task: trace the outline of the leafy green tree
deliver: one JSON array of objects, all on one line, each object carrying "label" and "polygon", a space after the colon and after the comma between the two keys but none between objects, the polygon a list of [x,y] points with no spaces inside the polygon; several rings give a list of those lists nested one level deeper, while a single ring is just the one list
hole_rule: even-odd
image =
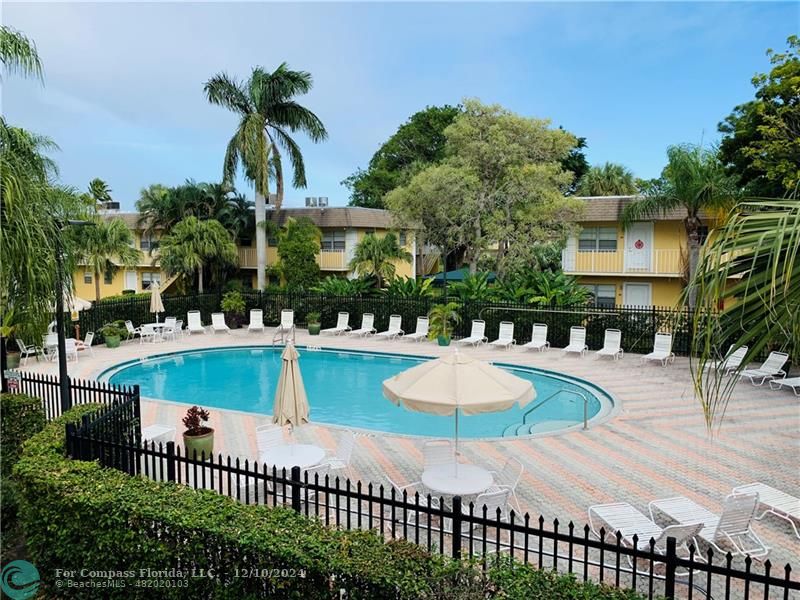
[{"label": "leafy green tree", "polygon": [[278,267],[283,278],[290,289],[309,289],[319,280],[320,272],[317,257],[320,251],[322,234],[318,227],[307,217],[301,217],[297,219],[288,218],[283,226],[277,233],[279,263]]},{"label": "leafy green tree", "polygon": [[[272,74],[259,67],[254,68],[248,82],[242,83],[224,73],[212,77],[204,86],[208,101],[224,107],[239,115],[239,123],[226,151],[223,169],[223,180],[232,182],[241,162],[246,179],[254,184],[256,194],[255,217],[257,224],[265,221],[265,204],[269,194],[269,178],[271,169],[275,174],[277,196],[275,207],[279,210],[282,205],[284,190],[282,152],[288,153],[293,171],[293,185],[297,188],[305,188],[307,183],[303,157],[299,147],[289,133],[304,132],[314,143],[326,139],[327,132],[321,120],[311,111],[298,103],[295,97],[309,92],[312,86],[312,77],[308,72],[290,70],[284,62]],[[266,248],[265,229],[256,228],[257,254],[257,277],[259,289],[265,286]]]},{"label": "leafy green tree", "polygon": [[696,271],[702,239],[701,234],[703,223],[700,217],[701,211],[720,212],[730,208],[739,196],[739,190],[734,178],[726,174],[725,170],[716,153],[698,146],[680,145],[667,148],[668,163],[662,172],[661,179],[640,199],[627,205],[623,212],[622,221],[624,225],[680,209],[685,211],[684,223],[688,246],[688,278],[692,279]]},{"label": "leafy green tree", "polygon": [[5,73],[17,73],[25,77],[31,77],[42,79],[43,71],[41,61],[33,41],[20,32],[8,26],[0,26],[0,59]]},{"label": "leafy green tree", "polygon": [[96,178],[89,182],[89,194],[96,204],[102,204],[112,200],[110,187],[106,182],[99,178]]},{"label": "leafy green tree", "polygon": [[730,173],[738,176],[750,195],[765,197],[797,197],[800,190],[800,37],[793,35],[787,39],[788,48],[786,52],[779,53],[772,50],[767,51],[772,68],[769,73],[756,75],[751,81],[756,89],[755,99],[739,106],[717,127],[723,135],[720,145],[720,157]]},{"label": "leafy green tree", "polygon": [[79,264],[85,265],[92,270],[95,284],[95,300],[99,301],[101,297],[100,288],[100,277],[102,273],[115,272],[119,266],[133,267],[142,259],[142,253],[133,246],[134,239],[130,230],[120,218],[107,221],[96,217],[93,226],[76,228],[74,233],[75,243],[73,244],[75,261]]},{"label": "leafy green tree", "polygon": [[198,293],[204,293],[204,272],[210,268],[219,270],[237,264],[237,250],[230,233],[216,220],[200,220],[196,217],[189,216],[175,225],[167,235],[161,238],[159,260],[163,270],[170,276],[177,274],[192,278],[196,273]]},{"label": "leafy green tree", "polygon": [[591,167],[579,181],[576,193],[580,196],[608,196],[629,195],[637,193],[636,183],[632,172],[622,165],[606,162],[605,164]]},{"label": "leafy green tree", "polygon": [[573,178],[566,187],[565,191],[565,195],[576,195],[578,184],[583,177],[590,168],[583,149],[587,147],[586,138],[578,137],[575,145],[566,157],[560,161],[562,169],[573,174]]},{"label": "leafy green tree", "polygon": [[412,255],[399,244],[397,236],[393,232],[388,232],[382,238],[372,234],[368,234],[355,246],[350,266],[357,274],[375,277],[377,289],[381,289],[385,280],[391,280],[395,275],[397,261],[409,262],[413,259]]},{"label": "leafy green tree", "polygon": [[341,183],[351,190],[350,205],[371,208],[385,208],[384,198],[387,193],[400,185],[406,184],[412,175],[427,166],[440,162],[445,157],[445,140],[444,131],[454,120],[460,112],[460,107],[444,106],[430,106],[412,115],[378,150],[373,156],[366,170],[359,169]]}]

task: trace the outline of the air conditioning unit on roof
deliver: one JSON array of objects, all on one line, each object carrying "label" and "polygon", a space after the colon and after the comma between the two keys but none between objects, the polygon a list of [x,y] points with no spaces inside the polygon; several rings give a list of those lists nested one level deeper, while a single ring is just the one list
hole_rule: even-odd
[{"label": "air conditioning unit on roof", "polygon": [[318,197],[318,206],[321,207],[327,207],[328,205],[328,197]]},{"label": "air conditioning unit on roof", "polygon": [[308,207],[315,207],[317,206],[318,198],[316,197],[306,197],[305,200],[305,206]]}]

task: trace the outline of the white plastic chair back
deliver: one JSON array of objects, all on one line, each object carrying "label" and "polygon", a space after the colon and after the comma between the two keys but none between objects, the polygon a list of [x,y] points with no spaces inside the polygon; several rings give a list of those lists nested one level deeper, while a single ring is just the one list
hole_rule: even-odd
[{"label": "white plastic chair back", "polygon": [[164,323],[165,327],[174,329],[176,322],[177,319],[174,317],[169,317],[165,318]]},{"label": "white plastic chair back", "polygon": [[176,320],[174,331],[179,334],[182,333],[183,327],[183,321],[181,320]]},{"label": "white plastic chair back", "polygon": [[572,326],[570,329],[570,335],[569,346],[577,346],[581,347],[585,346],[586,333],[586,329],[581,326]]},{"label": "white plastic chair back", "polygon": [[513,340],[514,326],[513,322],[504,321],[500,323],[499,328],[498,340],[502,342],[510,342]]},{"label": "white plastic chair back", "polygon": [[135,329],[132,323],[132,321],[126,319],[125,324],[126,328],[129,334],[133,334],[135,333]]},{"label": "white plastic chair back", "polygon": [[[668,537],[674,537],[678,547],[690,541],[699,534],[703,527],[703,523],[689,523],[687,524],[677,524],[668,526],[663,529],[661,533],[655,540],[655,549],[663,553],[666,549],[666,542]],[[640,547],[649,548],[649,540],[639,540]]]},{"label": "white plastic chair back", "polygon": [[249,326],[252,328],[263,328],[263,313],[262,309],[250,309],[250,321]]},{"label": "white plastic chair back", "polygon": [[187,314],[187,321],[189,329],[202,329],[203,327],[201,321],[201,315],[199,311],[188,311]]},{"label": "white plastic chair back", "polygon": [[294,325],[294,311],[291,309],[285,309],[281,311],[281,329],[291,329]]},{"label": "white plastic chair back", "polygon": [[515,490],[521,478],[524,468],[521,462],[514,458],[508,458],[499,474],[496,482],[498,485],[505,486],[511,489],[512,491]]},{"label": "white plastic chair back", "polygon": [[283,429],[276,425],[259,426],[256,430],[256,439],[258,451],[260,455],[268,452],[272,449],[284,445],[283,433]]},{"label": "white plastic chair back", "polygon": [[212,313],[211,318],[212,316],[212,327],[216,328],[220,328],[224,329],[226,326],[224,320],[224,313]]},{"label": "white plastic chair back", "polygon": [[789,358],[788,354],[780,352],[776,352],[772,351],[759,370],[772,374],[776,374],[781,371],[783,366]]},{"label": "white plastic chair back", "polygon": [[654,346],[654,353],[667,355],[671,353],[672,339],[672,334],[664,333],[657,333],[655,337]]},{"label": "white plastic chair back", "polygon": [[53,348],[58,346],[58,339],[57,334],[53,333],[48,333],[44,338],[44,343],[45,347]]},{"label": "white plastic chair back", "polygon": [[338,315],[336,329],[346,329],[349,325],[349,312],[339,312]]},{"label": "white plastic chair back", "polygon": [[33,353],[33,348],[29,349],[23,341],[19,338],[15,338],[16,340],[17,345],[20,351],[24,354],[29,352]]},{"label": "white plastic chair back", "polygon": [[389,322],[388,331],[394,333],[401,331],[402,321],[402,315],[390,315]]},{"label": "white plastic chair back", "polygon": [[724,502],[722,512],[715,533],[715,538],[722,533],[729,535],[743,534],[748,532],[756,511],[758,504],[758,493],[749,493],[745,494],[732,494],[727,497]]},{"label": "white plastic chair back", "polygon": [[416,327],[416,334],[422,334],[427,335],[429,328],[429,321],[427,317],[418,317]]},{"label": "white plastic chair back", "polygon": [[83,345],[86,347],[90,347],[92,345],[95,335],[96,334],[92,331],[86,334]]},{"label": "white plastic chair back", "polygon": [[604,337],[604,350],[612,351],[616,352],[620,350],[621,340],[621,331],[618,329],[606,329]]},{"label": "white plastic chair back", "polygon": [[448,440],[433,440],[424,442],[423,449],[423,460],[425,469],[433,466],[442,465],[453,464],[455,459],[451,442]]},{"label": "white plastic chair back", "polygon": [[472,325],[471,332],[469,338],[475,338],[482,339],[485,335],[485,328],[486,324],[484,320],[472,320]]},{"label": "white plastic chair back", "polygon": [[534,324],[532,331],[532,342],[540,345],[544,345],[547,340],[548,326],[545,324]]},{"label": "white plastic chair back", "polygon": [[735,349],[733,345],[731,345],[724,360],[724,364],[725,368],[733,369],[737,368],[742,364],[749,347],[745,345]]},{"label": "white plastic chair back", "polygon": [[[485,507],[487,520],[497,519],[498,515],[498,509],[500,509],[501,520],[507,513],[508,504],[511,493],[510,489],[500,489],[502,490],[491,492],[485,492],[478,495],[474,504],[474,515],[478,517],[483,517]],[[461,508],[465,512],[469,512],[469,506]]]},{"label": "white plastic chair back", "polygon": [[76,341],[73,339],[65,339],[65,351],[67,355],[76,353],[77,351]]},{"label": "white plastic chair back", "polygon": [[337,445],[335,453],[335,457],[340,461],[347,465],[349,465],[355,445],[355,437],[352,431],[346,431],[341,437]]},{"label": "white plastic chair back", "polygon": [[361,330],[372,330],[374,322],[374,313],[364,313],[362,316]]}]

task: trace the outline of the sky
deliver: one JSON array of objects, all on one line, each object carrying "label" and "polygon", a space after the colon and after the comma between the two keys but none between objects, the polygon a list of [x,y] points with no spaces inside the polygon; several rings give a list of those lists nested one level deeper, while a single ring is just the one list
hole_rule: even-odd
[{"label": "sky", "polygon": [[[46,71],[44,85],[12,75],[3,77],[2,111],[9,122],[51,137],[61,148],[55,155],[63,182],[83,191],[93,177],[105,179],[124,210],[133,210],[141,189],[152,184],[176,185],[186,180],[219,181],[226,146],[238,119],[222,107],[210,105],[203,95],[203,83],[222,70],[243,80],[257,64],[272,70],[282,62],[313,74],[314,88],[299,100],[323,119],[330,139],[317,145],[298,135],[306,162],[308,189],[286,191],[286,206],[301,206],[305,196],[328,196],[332,205],[346,205],[350,193],[340,182],[360,167],[366,167],[372,154],[411,114],[429,105],[456,104],[467,96],[502,105],[522,115],[547,119],[588,140],[587,156],[592,165],[609,161],[625,164],[640,178],[657,177],[664,165],[666,146],[678,143],[713,143],[718,140],[717,125],[736,105],[753,98],[752,75],[769,70],[766,48],[785,49],[787,36],[800,30],[800,3],[651,3],[333,3],[3,3],[2,21],[35,40]],[[253,190],[242,180],[237,187],[250,198]]]}]

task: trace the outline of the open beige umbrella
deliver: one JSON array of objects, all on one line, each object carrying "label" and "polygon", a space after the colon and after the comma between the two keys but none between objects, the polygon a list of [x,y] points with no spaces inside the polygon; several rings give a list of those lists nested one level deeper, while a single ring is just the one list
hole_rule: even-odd
[{"label": "open beige umbrella", "polygon": [[286,346],[281,356],[282,364],[276,392],[273,413],[273,422],[282,426],[289,424],[295,426],[308,422],[309,406],[300,370],[298,358],[299,356],[293,344],[289,342]]},{"label": "open beige umbrella", "polygon": [[[91,302],[76,296],[72,295],[66,290],[63,297],[63,311],[74,313],[91,308],[92,304]],[[55,312],[55,306],[51,304],[51,309]]]},{"label": "open beige umbrella", "polygon": [[455,452],[458,453],[458,412],[470,415],[507,410],[517,404],[522,408],[533,400],[536,394],[531,382],[513,375],[499,368],[456,351],[446,356],[425,362],[400,373],[383,382],[383,393],[389,400],[410,410],[444,416],[455,415]]},{"label": "open beige umbrella", "polygon": [[150,308],[150,312],[156,314],[156,321],[158,324],[159,314],[166,311],[165,310],[161,296],[159,284],[153,283],[151,289]]}]

